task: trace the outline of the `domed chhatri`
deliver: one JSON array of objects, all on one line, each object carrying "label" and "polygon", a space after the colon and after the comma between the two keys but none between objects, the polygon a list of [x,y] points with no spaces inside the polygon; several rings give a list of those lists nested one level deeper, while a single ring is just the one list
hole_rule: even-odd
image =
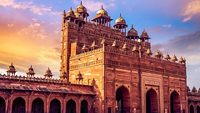
[{"label": "domed chhatri", "polygon": [[125,20],[121,15],[120,13],[120,17],[117,19],[116,19],[114,27],[115,29],[119,29],[121,32],[125,31],[123,30],[124,28],[126,33],[126,29],[127,25]]},{"label": "domed chhatri", "polygon": [[100,10],[98,12],[97,10],[96,16],[103,16],[108,17],[108,13],[103,7],[103,5],[102,5]]},{"label": "domed chhatri", "polygon": [[155,57],[159,59],[163,58],[163,53],[162,55],[161,51],[157,50],[155,54]]},{"label": "domed chhatri", "polygon": [[140,38],[143,42],[146,41],[148,41],[150,38],[147,32],[145,31],[147,30],[144,30],[141,35]]},{"label": "domed chhatri", "polygon": [[165,57],[165,58],[168,62],[171,58],[169,54],[168,53]]},{"label": "domed chhatri", "polygon": [[97,11],[96,15],[92,21],[96,22],[97,24],[109,26],[111,24],[109,22],[112,20],[108,14],[108,13],[103,7],[103,5],[102,5],[100,10]]},{"label": "domed chhatri", "polygon": [[75,11],[75,12],[80,14],[80,17],[85,18],[86,18],[90,15],[87,13],[87,10],[85,6],[83,6],[82,1],[81,1],[80,5],[78,5]]},{"label": "domed chhatri", "polygon": [[117,24],[126,25],[126,21],[125,20],[121,15],[120,13],[120,16],[117,20],[116,18],[115,24]]},{"label": "domed chhatri", "polygon": [[148,48],[146,52],[147,56],[151,56],[153,54],[150,48]]},{"label": "domed chhatri", "polygon": [[31,67],[28,69],[27,76],[31,76],[31,77],[35,75],[34,69],[33,68],[31,64]]},{"label": "domed chhatri", "polygon": [[138,39],[139,37],[138,38],[138,34],[137,30],[135,30],[132,24],[132,28],[128,31],[127,36],[128,39]]},{"label": "domed chhatri", "polygon": [[79,70],[79,74],[78,72],[76,80],[80,83],[80,81],[83,81],[83,76]]},{"label": "domed chhatri", "polygon": [[66,17],[74,17],[75,19],[75,15],[73,9],[72,11],[72,6],[68,12],[67,11]]},{"label": "domed chhatri", "polygon": [[184,64],[186,63],[186,60],[181,56],[179,59],[179,63]]},{"label": "domed chhatri", "polygon": [[172,62],[174,62],[178,61],[178,60],[175,54],[174,54],[172,58],[171,57]]},{"label": "domed chhatri", "polygon": [[10,64],[8,71],[7,69],[7,74],[10,75],[15,75],[16,71],[16,70],[12,62],[11,65]]},{"label": "domed chhatri", "polygon": [[81,3],[77,6],[76,11],[80,13],[87,13],[87,10],[85,6],[84,7],[81,0]]},{"label": "domed chhatri", "polygon": [[65,14],[65,10],[63,16],[65,22],[66,20],[70,22],[74,22],[74,21],[76,18],[76,16],[73,10],[72,9],[71,7],[70,10],[66,13]]},{"label": "domed chhatri", "polygon": [[80,18],[80,13],[79,13],[75,11],[74,13],[76,18]]},{"label": "domed chhatri", "polygon": [[44,78],[52,78],[53,75],[50,69],[48,68],[44,76],[46,77]]}]

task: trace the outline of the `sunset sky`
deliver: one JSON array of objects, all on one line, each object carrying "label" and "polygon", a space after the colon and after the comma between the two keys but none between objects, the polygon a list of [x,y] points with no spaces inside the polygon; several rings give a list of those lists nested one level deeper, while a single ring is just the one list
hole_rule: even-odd
[{"label": "sunset sky", "polygon": [[[59,73],[60,55],[59,51],[61,38],[61,15],[64,10],[69,10],[71,6],[74,10],[79,3],[80,5],[80,0],[0,0],[0,73],[3,75],[12,61],[17,69],[17,75],[23,75],[32,64],[37,76],[43,76],[48,67],[49,67],[57,78],[59,77]],[[179,57],[182,56],[187,59],[187,74],[188,84],[190,87],[195,86],[198,88],[200,87],[200,0],[82,0],[90,15],[90,20],[94,17],[98,9],[103,5],[113,19],[118,19],[120,12],[125,19],[130,28],[132,24],[138,31],[140,33],[145,29],[149,34],[151,38],[151,42],[154,50],[160,49],[164,54],[168,53],[172,55],[175,54]]]}]

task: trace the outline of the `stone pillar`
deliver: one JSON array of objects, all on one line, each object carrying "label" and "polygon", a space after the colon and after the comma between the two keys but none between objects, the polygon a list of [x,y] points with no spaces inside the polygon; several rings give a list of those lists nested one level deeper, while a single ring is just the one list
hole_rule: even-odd
[{"label": "stone pillar", "polygon": [[61,108],[61,113],[65,113],[63,112],[64,106],[64,104],[62,100],[61,100],[60,104],[61,102],[61,104],[60,108],[61,106],[60,110]]},{"label": "stone pillar", "polygon": [[194,109],[194,113],[197,113],[197,105],[195,103]]},{"label": "stone pillar", "polygon": [[48,99],[50,99],[48,95],[46,98],[46,113],[50,113],[49,112],[50,100]]},{"label": "stone pillar", "polygon": [[8,106],[7,104],[8,108],[8,112],[6,113],[12,113],[12,104],[13,98],[12,100],[12,95],[9,95],[8,102]]},{"label": "stone pillar", "polygon": [[25,109],[26,113],[30,113],[29,106],[29,96],[26,96],[25,99]]},{"label": "stone pillar", "polygon": [[47,98],[46,98],[42,101],[44,101],[44,107],[43,110],[44,108],[44,113],[47,113]]},{"label": "stone pillar", "polygon": [[80,102],[79,99],[77,103],[76,101],[77,106],[76,109],[77,113],[81,113],[80,104]]},{"label": "stone pillar", "polygon": [[10,107],[9,109],[10,101],[9,103],[10,99],[10,96],[7,96],[5,99],[5,105],[6,103],[5,108],[5,113],[9,113]]},{"label": "stone pillar", "polygon": [[32,100],[30,95],[29,94],[27,101],[28,99],[27,103],[28,101],[27,113],[31,113],[32,107],[32,101],[34,100]]},{"label": "stone pillar", "polygon": [[65,99],[66,101],[65,96],[62,101],[63,101],[63,106],[62,113],[66,113],[66,103]]}]

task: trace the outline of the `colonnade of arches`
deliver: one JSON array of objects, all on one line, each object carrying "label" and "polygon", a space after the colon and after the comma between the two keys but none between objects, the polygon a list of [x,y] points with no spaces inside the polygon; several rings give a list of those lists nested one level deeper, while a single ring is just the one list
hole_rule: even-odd
[{"label": "colonnade of arches", "polygon": [[[126,86],[123,86],[119,87],[116,91],[116,113],[130,113],[130,94],[128,88],[124,87]],[[158,95],[159,96],[155,90],[151,88],[152,89],[149,89],[146,93],[145,102],[146,100],[146,113],[160,113],[159,103],[159,99]],[[175,91],[173,91],[170,95],[170,111],[168,112],[173,113],[181,113],[180,101],[180,97],[178,93]]]},{"label": "colonnade of arches", "polygon": [[[160,113],[159,102],[159,98],[157,92],[153,89],[149,89],[146,93],[146,113]],[[173,91],[170,95],[170,109],[169,107],[170,113],[181,113],[180,97],[178,93],[175,91]]]},{"label": "colonnade of arches", "polygon": [[189,113],[200,113],[200,105],[198,105],[195,107],[194,105],[190,105],[189,108]]},{"label": "colonnade of arches", "polygon": [[[18,97],[14,99],[12,103],[12,108],[11,112],[14,113],[26,113],[26,103],[24,99],[20,97]],[[32,103],[31,109],[31,113],[44,113],[45,105],[44,106],[44,101],[42,99],[38,98],[37,98],[33,100]],[[61,107],[61,103],[58,99],[54,99],[52,100],[51,101],[49,107],[49,113],[60,113],[62,112]],[[77,113],[76,108],[77,107],[76,102],[72,99],[71,99],[67,101],[66,106],[66,113]],[[81,102],[80,109],[80,113],[89,113],[88,110],[88,101],[86,100],[82,100]],[[6,113],[6,104],[5,100],[1,97],[0,98],[0,113]]]}]

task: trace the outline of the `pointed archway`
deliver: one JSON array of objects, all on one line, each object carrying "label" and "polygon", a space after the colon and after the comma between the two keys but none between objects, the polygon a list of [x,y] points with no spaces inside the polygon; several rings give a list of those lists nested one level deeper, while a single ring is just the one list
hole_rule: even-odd
[{"label": "pointed archway", "polygon": [[88,102],[86,100],[82,100],[81,103],[81,113],[88,113]]},{"label": "pointed archway", "polygon": [[117,106],[116,104],[117,108],[116,106],[116,112],[119,113],[130,113],[130,95],[129,91],[126,87],[122,86],[120,87],[116,90],[116,102]]},{"label": "pointed archway", "polygon": [[146,94],[146,113],[159,113],[158,104],[158,99],[156,91],[153,89],[151,89],[147,91]]},{"label": "pointed archway", "polygon": [[0,113],[5,113],[5,101],[1,96],[0,99]]},{"label": "pointed archway", "polygon": [[197,109],[197,113],[200,113],[200,106],[198,104]]},{"label": "pointed archway", "polygon": [[191,111],[188,113],[194,113],[194,108],[192,104],[189,109]]},{"label": "pointed archway", "polygon": [[170,109],[171,113],[181,113],[180,100],[179,94],[175,91],[173,91],[170,96]]},{"label": "pointed archway", "polygon": [[66,110],[67,108],[66,113],[76,113],[76,104],[74,100],[70,99],[67,103]]},{"label": "pointed archway", "polygon": [[12,104],[12,113],[25,113],[26,112],[25,109],[26,108],[25,105],[25,100],[23,98],[19,97],[15,99],[14,100]]},{"label": "pointed archway", "polygon": [[51,101],[50,104],[50,112],[48,113],[61,113],[61,104],[59,100],[57,99],[55,99]]},{"label": "pointed archway", "polygon": [[32,106],[31,113],[44,113],[44,103],[42,99],[38,98],[36,99],[32,102]]}]

